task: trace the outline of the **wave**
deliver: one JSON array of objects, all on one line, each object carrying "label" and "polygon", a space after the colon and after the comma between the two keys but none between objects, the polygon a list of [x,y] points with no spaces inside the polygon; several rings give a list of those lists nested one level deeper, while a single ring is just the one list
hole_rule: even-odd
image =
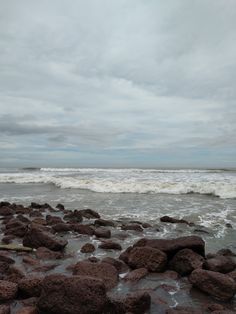
[{"label": "wave", "polygon": [[88,178],[64,176],[56,176],[28,174],[2,174],[0,177],[0,183],[34,184],[54,184],[56,187],[64,189],[81,189],[88,190],[99,193],[137,193],[144,194],[148,193],[153,194],[188,194],[193,193],[217,196],[223,198],[236,198],[236,182],[220,181],[209,181],[204,180],[196,182],[192,181],[182,180],[173,181],[167,180],[163,181],[153,180],[137,180],[134,178],[122,178],[122,180],[102,178]]}]

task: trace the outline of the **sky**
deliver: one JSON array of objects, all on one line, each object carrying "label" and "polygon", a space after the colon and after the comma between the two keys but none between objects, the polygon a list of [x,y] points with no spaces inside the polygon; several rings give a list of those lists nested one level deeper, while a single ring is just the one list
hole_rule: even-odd
[{"label": "sky", "polygon": [[0,167],[52,166],[57,167],[198,167],[225,168],[236,167],[236,6],[236,0],[85,0],[0,0]]}]

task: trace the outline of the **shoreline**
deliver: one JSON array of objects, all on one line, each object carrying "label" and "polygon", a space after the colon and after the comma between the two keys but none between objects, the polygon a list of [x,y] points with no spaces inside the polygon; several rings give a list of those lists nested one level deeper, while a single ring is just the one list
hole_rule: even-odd
[{"label": "shoreline", "polygon": [[[111,220],[103,219],[98,212],[90,209],[76,210],[72,211],[65,209],[63,205],[59,204],[54,208],[47,204],[32,203],[28,206],[0,202],[0,211],[2,235],[0,250],[0,268],[1,278],[0,307],[11,308],[11,313],[21,314],[24,308],[31,307],[32,313],[59,313],[54,309],[61,307],[60,313],[105,313],[160,313],[196,313],[214,313],[214,310],[225,310],[230,313],[236,309],[234,297],[236,290],[236,266],[234,253],[228,249],[224,249],[216,253],[205,254],[205,241],[195,233],[189,236],[177,237],[173,239],[159,238],[157,228],[143,221],[126,220],[122,219]],[[190,222],[166,216],[160,218],[160,224],[179,224],[183,226],[195,226]],[[65,296],[62,290],[55,291],[51,286],[53,282],[68,288],[72,295]],[[77,286],[78,282],[83,286],[87,294],[78,295]],[[63,300],[64,304],[56,303],[52,296],[56,292]],[[91,308],[88,312],[81,304],[89,300]],[[80,312],[68,308],[72,301],[74,307],[80,307]],[[101,290],[102,297],[96,293],[97,289]],[[24,247],[29,247],[28,251],[24,252]],[[100,312],[95,308],[100,305]],[[73,298],[76,294],[78,299]]]}]

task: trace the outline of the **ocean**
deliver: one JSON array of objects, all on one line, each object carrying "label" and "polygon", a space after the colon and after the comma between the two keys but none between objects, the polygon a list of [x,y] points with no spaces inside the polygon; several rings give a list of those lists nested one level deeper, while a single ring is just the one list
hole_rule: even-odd
[{"label": "ocean", "polygon": [[[141,220],[158,226],[160,216],[167,215],[177,218],[183,218],[199,226],[196,232],[206,238],[208,245],[213,249],[217,249],[226,245],[231,249],[235,247],[236,231],[236,171],[228,170],[178,169],[174,170],[154,169],[109,169],[87,168],[26,168],[22,169],[0,169],[0,200],[14,202],[27,205],[32,202],[49,203],[54,206],[58,203],[63,203],[67,209],[76,209],[91,208],[101,213],[104,218]],[[169,225],[161,228],[158,237],[170,237],[178,235],[190,234],[194,231],[180,225]]]}]

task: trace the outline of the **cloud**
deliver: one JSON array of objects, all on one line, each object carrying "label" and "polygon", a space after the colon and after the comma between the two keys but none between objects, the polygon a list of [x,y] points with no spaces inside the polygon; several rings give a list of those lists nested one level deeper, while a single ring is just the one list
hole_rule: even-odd
[{"label": "cloud", "polygon": [[0,0],[1,9],[0,28],[0,141],[3,163],[11,165],[31,161],[24,155],[25,151],[39,164],[42,160],[41,156],[48,156],[48,163],[54,163],[56,158],[59,163],[76,165],[76,159],[86,165],[86,160],[93,164],[114,165],[124,157],[124,165],[132,165],[135,159],[135,166],[152,164],[158,166],[169,160],[174,165],[181,165],[187,162],[191,165],[202,166],[209,164],[209,153],[203,159],[202,152],[210,152],[212,165],[235,165],[235,127],[236,37],[234,30],[236,25],[236,2],[231,0],[181,1],[113,1],[99,0],[70,2],[63,0],[42,1],[14,0],[5,1]]}]

